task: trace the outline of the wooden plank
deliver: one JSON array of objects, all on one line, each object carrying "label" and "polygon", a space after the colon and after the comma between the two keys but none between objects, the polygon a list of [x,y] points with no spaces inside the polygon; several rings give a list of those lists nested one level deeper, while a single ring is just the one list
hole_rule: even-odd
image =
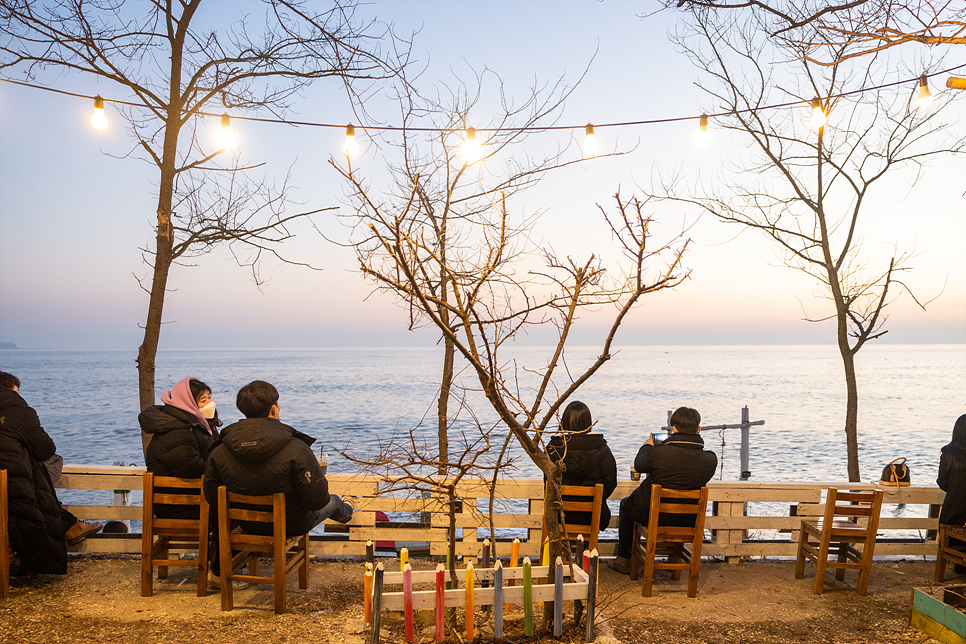
[{"label": "wooden plank", "polygon": [[[719,506],[719,517],[707,516],[705,525],[706,529],[725,530],[760,530],[764,529],[785,530],[797,530],[800,526],[803,516],[723,516]],[[938,519],[932,519],[925,517],[904,517],[898,518],[884,517],[880,519],[879,530],[901,530],[905,531],[938,529]],[[738,507],[742,504],[732,504]]]},{"label": "wooden plank", "polygon": [[[527,528],[540,529],[542,525],[542,516],[538,515],[516,514],[494,514],[493,523],[496,528]],[[456,528],[489,528],[489,517],[485,514],[479,515],[464,513],[456,515]],[[431,518],[432,527],[449,528],[449,515],[434,513]]]},{"label": "wooden plank", "polygon": [[719,489],[709,488],[709,501],[727,502],[783,502],[787,503],[800,502],[817,502],[821,500],[821,489],[800,489],[796,488],[790,489],[749,489],[731,488]]},{"label": "wooden plank", "polygon": [[349,535],[351,540],[366,542],[366,540],[381,541],[446,541],[446,530],[427,528],[390,528],[350,527]]},{"label": "wooden plank", "polygon": [[354,511],[413,512],[428,512],[441,513],[446,511],[444,505],[433,499],[417,499],[386,497],[358,497],[352,496]]},{"label": "wooden plank", "polygon": [[117,466],[77,464],[65,464],[62,471],[63,475],[78,474],[105,475],[122,474],[128,474],[141,477],[147,471],[145,467],[141,466]]},{"label": "wooden plank", "polygon": [[323,523],[327,526],[341,526],[345,525],[359,527],[373,527],[375,523],[375,512],[359,512],[354,509],[352,517],[348,524],[343,524],[332,519],[326,519]]},{"label": "wooden plank", "polygon": [[924,615],[916,610],[912,610],[910,621],[910,626],[922,632],[932,638],[944,644],[966,644],[966,639],[940,623]]},{"label": "wooden plank", "polygon": [[141,506],[86,505],[69,505],[64,507],[79,519],[104,521],[111,520],[141,520],[143,517],[143,510]]},{"label": "wooden plank", "polygon": [[77,544],[72,546],[68,546],[68,552],[89,553],[141,553],[141,538],[139,534],[125,535],[119,535],[115,538],[97,534],[92,536]]},{"label": "wooden plank", "polygon": [[61,477],[55,487],[61,489],[78,489],[107,490],[121,489],[138,491],[142,490],[143,475],[129,474],[69,474],[65,472]]},{"label": "wooden plank", "polygon": [[[413,609],[418,610],[435,608],[435,590],[412,592]],[[563,584],[563,600],[586,599],[588,583],[577,583]],[[533,602],[554,600],[554,584],[532,584]],[[461,588],[444,591],[444,604],[448,607],[463,607],[466,600],[465,590]],[[524,589],[522,585],[504,586],[502,602],[520,604],[524,599]],[[381,607],[385,610],[403,610],[403,593],[383,593]],[[474,588],[474,602],[475,606],[494,605],[494,588]]]}]

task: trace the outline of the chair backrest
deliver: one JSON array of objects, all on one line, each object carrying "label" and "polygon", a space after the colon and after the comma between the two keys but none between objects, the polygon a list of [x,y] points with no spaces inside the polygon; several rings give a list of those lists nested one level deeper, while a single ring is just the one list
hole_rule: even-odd
[{"label": "chair backrest", "polygon": [[[151,472],[145,472],[143,479],[143,522],[151,521],[154,528],[197,530],[199,526],[208,526],[210,507],[203,493],[203,477],[195,479],[185,479],[176,477],[158,476]],[[199,508],[199,518],[167,518],[156,516],[159,505],[163,505],[176,512],[182,508],[190,512],[190,508]]]},{"label": "chair backrest", "polygon": [[[255,496],[239,494],[228,491],[225,486],[219,486],[218,499],[219,531],[229,528],[228,532],[231,543],[244,544],[246,549],[272,553],[277,542],[280,547],[284,546],[286,539],[286,513],[285,494],[280,492],[272,495]],[[238,522],[271,524],[271,535],[253,534],[262,530],[254,530],[250,532],[231,532],[230,527]]]},{"label": "chair backrest", "polygon": [[697,490],[673,490],[654,484],[651,488],[648,528],[648,539],[654,538],[658,541],[692,541],[696,539],[703,539],[704,524],[707,510],[708,488],[704,487]]},{"label": "chair backrest", "polygon": [[857,523],[857,528],[863,528],[874,535],[877,529],[883,498],[883,491],[879,489],[864,491],[842,491],[835,488],[828,488],[826,502],[826,510],[824,518],[825,525],[832,525],[835,519],[840,517],[855,519]]},{"label": "chair backrest", "polygon": [[[592,550],[597,548],[601,509],[603,501],[603,484],[599,483],[593,486],[561,485],[560,492],[562,497],[579,497],[575,499],[562,498],[562,507],[564,514],[564,527],[568,536],[573,539],[579,534],[584,535],[587,543],[587,549]],[[569,519],[575,513],[590,513],[591,519],[589,523],[578,523]],[[549,481],[545,490],[545,498],[549,497]],[[546,528],[544,524],[544,534],[546,534]]]}]

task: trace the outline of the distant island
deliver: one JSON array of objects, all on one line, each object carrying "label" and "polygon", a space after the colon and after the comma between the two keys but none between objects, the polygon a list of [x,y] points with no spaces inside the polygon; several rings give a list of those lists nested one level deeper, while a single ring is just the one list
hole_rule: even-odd
[{"label": "distant island", "polygon": [[0,350],[14,350],[19,348],[15,343],[9,342],[0,342]]}]

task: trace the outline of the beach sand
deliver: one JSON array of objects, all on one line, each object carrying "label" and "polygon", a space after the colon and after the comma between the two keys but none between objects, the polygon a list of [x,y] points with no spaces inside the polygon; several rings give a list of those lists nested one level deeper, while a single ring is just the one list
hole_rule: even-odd
[{"label": "beach sand", "polygon": [[[251,644],[369,642],[363,626],[362,586],[363,566],[360,562],[332,561],[312,562],[309,591],[298,590],[294,576],[289,578],[288,613],[274,615],[272,587],[264,586],[236,592],[234,611],[222,612],[219,594],[196,597],[195,574],[190,568],[172,568],[168,580],[155,582],[154,597],[141,598],[138,556],[73,556],[67,576],[43,576],[37,580],[14,578],[9,600],[0,601],[0,642],[49,644],[62,643],[199,643],[243,642]],[[857,573],[850,572],[842,583],[828,573],[823,596],[811,593],[814,567],[810,565],[803,580],[794,579],[794,561],[751,561],[737,565],[704,561],[697,598],[686,597],[686,574],[676,583],[666,571],[656,573],[653,598],[641,598],[639,585],[603,566],[600,577],[598,643],[757,643],[787,642],[851,644],[935,641],[908,627],[911,587],[933,586],[934,563],[919,561],[876,561],[867,597],[858,597],[854,592]],[[404,642],[401,619],[385,614],[383,642]],[[417,642],[433,641],[427,615],[423,615],[423,632],[417,628]],[[511,614],[507,623],[510,642],[523,641],[515,635],[520,626]],[[583,642],[583,630],[566,632],[562,642]],[[478,613],[475,621],[487,634],[487,618]],[[963,582],[949,567],[947,583]],[[429,560],[414,560],[418,568],[433,568]],[[463,641],[450,631],[447,642]],[[572,605],[566,604],[565,616],[573,616]],[[394,569],[398,562],[384,560],[388,569]]]}]

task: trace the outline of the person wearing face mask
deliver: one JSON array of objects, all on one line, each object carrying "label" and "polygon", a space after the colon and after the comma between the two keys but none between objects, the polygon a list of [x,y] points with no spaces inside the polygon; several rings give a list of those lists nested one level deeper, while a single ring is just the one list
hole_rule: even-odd
[{"label": "person wearing face mask", "polygon": [[[162,394],[163,405],[149,407],[142,411],[138,418],[141,429],[152,437],[145,452],[147,470],[157,475],[192,479],[201,477],[204,473],[209,449],[218,437],[217,427],[222,424],[218,417],[210,387],[196,378],[185,378]],[[156,516],[168,518],[197,518],[197,512],[194,508],[181,506],[156,506]]]}]

